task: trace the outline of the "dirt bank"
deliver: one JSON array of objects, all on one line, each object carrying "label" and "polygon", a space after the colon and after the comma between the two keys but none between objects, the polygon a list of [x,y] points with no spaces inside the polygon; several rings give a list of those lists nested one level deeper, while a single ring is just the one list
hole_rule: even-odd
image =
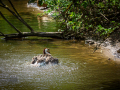
[{"label": "dirt bank", "polygon": [[[102,41],[97,41],[90,39],[92,40],[86,40],[85,42],[89,44],[94,46],[96,49],[96,44],[98,46],[97,49],[97,50],[100,49],[99,51],[102,53],[103,53],[104,56],[108,58],[108,60],[113,60],[120,63],[120,35],[119,31],[114,32],[109,38],[107,38],[104,42]],[[96,50],[95,51],[96,53]]]},{"label": "dirt bank", "polygon": [[108,60],[113,60],[119,62],[120,62],[120,44],[119,40],[115,40],[115,41],[110,38],[109,38],[102,44],[100,45],[102,46],[100,46],[103,54],[107,57],[108,57]]}]

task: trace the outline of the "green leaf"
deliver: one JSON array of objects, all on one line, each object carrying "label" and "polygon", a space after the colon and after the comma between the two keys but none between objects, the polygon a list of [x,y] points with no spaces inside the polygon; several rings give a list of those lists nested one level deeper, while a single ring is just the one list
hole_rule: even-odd
[{"label": "green leaf", "polygon": [[75,26],[72,26],[73,31],[75,28]]},{"label": "green leaf", "polygon": [[88,5],[87,1],[84,1],[81,5],[82,5],[85,9]]}]

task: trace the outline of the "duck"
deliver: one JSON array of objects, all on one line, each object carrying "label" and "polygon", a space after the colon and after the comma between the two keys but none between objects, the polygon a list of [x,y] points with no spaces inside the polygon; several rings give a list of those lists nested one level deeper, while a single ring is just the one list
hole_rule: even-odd
[{"label": "duck", "polygon": [[41,66],[46,65],[51,63],[52,64],[58,64],[58,59],[53,57],[50,53],[50,49],[48,48],[44,48],[43,50],[43,54],[38,55],[33,57],[31,63],[32,65],[37,66]]}]

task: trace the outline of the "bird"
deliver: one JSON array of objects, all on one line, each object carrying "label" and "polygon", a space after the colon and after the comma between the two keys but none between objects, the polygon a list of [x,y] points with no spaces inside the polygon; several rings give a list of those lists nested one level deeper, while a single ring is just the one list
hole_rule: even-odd
[{"label": "bird", "polygon": [[50,49],[48,48],[44,48],[43,50],[43,54],[38,55],[33,57],[32,60],[31,64],[37,66],[42,66],[50,63],[53,64],[58,64],[58,59],[53,57],[50,53]]}]

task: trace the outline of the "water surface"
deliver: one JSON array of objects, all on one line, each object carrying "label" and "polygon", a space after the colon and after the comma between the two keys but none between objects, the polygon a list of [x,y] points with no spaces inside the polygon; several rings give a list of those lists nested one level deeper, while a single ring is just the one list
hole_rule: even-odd
[{"label": "water surface", "polygon": [[[12,40],[6,41],[1,39],[0,42],[0,62],[1,60],[0,67],[0,89],[3,90],[57,90],[120,90],[120,65],[114,62],[103,56],[103,54],[99,52],[91,53],[93,52],[93,48],[88,46],[84,44],[84,41],[63,40],[55,39],[42,39],[35,37],[31,40],[28,38],[21,40]],[[39,31],[57,31],[58,27],[57,22],[46,17],[43,19],[37,18],[37,13],[41,11],[31,8],[27,8],[27,0],[22,1],[20,0],[13,0],[16,8],[22,16],[34,30]],[[48,65],[40,67],[34,67],[30,65],[33,57],[42,53],[42,52],[45,47],[50,48],[51,53],[54,57],[59,59],[59,64],[57,65]],[[22,31],[29,31],[29,29],[28,29],[13,16],[5,10],[0,8],[1,10],[8,19],[18,28]],[[9,33],[16,33],[0,16],[0,31],[1,31],[8,34]],[[9,3],[6,0],[5,3]]]},{"label": "water surface", "polygon": [[[51,90],[55,89],[64,90],[68,89],[77,90],[106,90],[110,88],[120,88],[119,85],[120,68],[119,65],[112,61],[108,61],[107,58],[103,57],[103,55],[98,52],[99,53],[92,53],[93,49],[90,48],[86,45],[85,45],[83,41],[76,42],[65,40],[57,40],[49,39],[47,40],[33,40],[13,41],[7,41],[1,40],[0,45],[0,62],[1,60],[0,67],[0,87],[3,89],[9,89],[7,88],[16,89],[31,89],[29,90],[38,89],[42,89],[42,90],[46,89]],[[51,49],[51,54],[55,57],[59,59],[59,65],[48,65],[40,67],[34,67],[30,65],[32,57],[36,55],[41,54],[44,47],[47,47]],[[111,87],[111,84],[115,84],[113,85]]]}]

